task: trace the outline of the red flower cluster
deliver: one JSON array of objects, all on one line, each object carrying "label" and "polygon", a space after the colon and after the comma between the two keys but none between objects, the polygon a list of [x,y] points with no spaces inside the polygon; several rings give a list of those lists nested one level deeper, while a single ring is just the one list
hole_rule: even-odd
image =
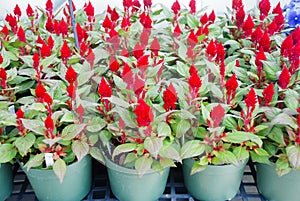
[{"label": "red flower cluster", "polygon": [[64,42],[60,51],[61,55],[61,57],[64,63],[67,64],[67,61],[70,56],[71,56],[72,52],[68,45],[66,41],[64,39]]},{"label": "red flower cluster", "polygon": [[264,99],[264,104],[265,106],[269,106],[272,101],[274,94],[274,85],[272,81],[268,86],[264,89],[262,94]]},{"label": "red flower cluster", "polygon": [[227,104],[231,104],[231,100],[235,98],[236,92],[237,86],[238,88],[238,83],[236,77],[236,76],[234,73],[227,81],[225,84],[226,91],[227,97]]},{"label": "red flower cluster", "polygon": [[289,71],[285,65],[278,79],[278,84],[282,89],[286,89],[288,86],[288,85],[290,82],[291,75]]},{"label": "red flower cluster", "polygon": [[174,87],[172,83],[170,83],[170,84],[163,93],[163,95],[164,107],[166,111],[173,110],[176,108],[176,103],[178,99],[177,97],[177,93],[175,88]]},{"label": "red flower cluster", "polygon": [[150,107],[143,99],[139,99],[138,102],[138,104],[134,110],[135,116],[136,114],[136,119],[138,123],[138,126],[141,127],[145,126],[149,126],[150,124],[153,120],[154,116]]},{"label": "red flower cluster", "polygon": [[0,68],[0,84],[3,89],[4,89],[8,86],[6,84],[7,78],[7,74],[5,70],[6,69]]}]

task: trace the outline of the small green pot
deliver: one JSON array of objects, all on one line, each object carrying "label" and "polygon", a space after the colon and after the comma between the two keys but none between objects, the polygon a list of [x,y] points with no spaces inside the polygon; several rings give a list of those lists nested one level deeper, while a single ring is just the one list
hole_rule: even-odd
[{"label": "small green pot", "polygon": [[272,201],[299,201],[300,199],[299,195],[300,179],[300,171],[298,170],[293,170],[287,174],[279,177],[275,169],[275,164],[271,162],[271,165],[263,164],[258,163],[256,167],[257,167],[257,186],[259,191],[267,200]]},{"label": "small green pot", "polygon": [[9,163],[5,163],[1,164],[0,162],[0,201],[3,201],[10,196],[11,193],[13,188],[13,181],[12,168],[10,164]]},{"label": "small green pot", "polygon": [[88,155],[83,158],[80,162],[77,162],[67,166],[66,174],[62,183],[61,184],[58,178],[52,170],[48,170],[36,169],[32,168],[28,171],[23,166],[22,168],[26,174],[35,193],[35,194],[39,201],[57,201],[61,200],[68,201],[79,201],[83,199],[89,192],[91,188],[92,176],[92,168],[91,157]]},{"label": "small green pot", "polygon": [[164,169],[162,175],[154,171],[149,171],[140,177],[137,174],[136,170],[123,167],[118,165],[107,159],[106,163],[110,184],[111,189],[114,195],[121,201],[155,201],[160,198],[164,191],[169,173],[170,168]]},{"label": "small green pot", "polygon": [[241,163],[237,166],[231,165],[222,165],[220,166],[210,165],[204,170],[195,174],[191,175],[191,170],[193,165],[195,161],[192,159],[184,159],[183,162],[183,170],[184,182],[187,189],[190,195],[197,199],[201,200],[210,201],[219,201],[230,200],[235,197],[239,189],[239,188],[247,161]]}]

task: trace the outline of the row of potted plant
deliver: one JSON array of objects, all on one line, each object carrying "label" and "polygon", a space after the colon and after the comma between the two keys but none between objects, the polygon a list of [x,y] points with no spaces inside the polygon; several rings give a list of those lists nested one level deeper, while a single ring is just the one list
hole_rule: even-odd
[{"label": "row of potted plant", "polygon": [[[259,191],[268,199],[281,200],[293,200],[292,193],[298,184],[294,184],[286,192],[264,184],[269,178],[265,168],[270,166],[276,179],[289,177],[296,178],[293,174],[299,174],[300,158],[298,67],[299,69],[299,27],[284,31],[285,23],[280,3],[272,9],[268,0],[261,0],[253,10],[246,12],[241,0],[233,0],[232,6],[225,15],[216,17],[214,11],[208,14],[196,10],[196,0],[190,0],[189,8],[182,9],[180,3],[176,0],[170,9],[162,5],[152,6],[152,2],[144,0],[143,5],[137,0],[123,0],[123,10],[107,7],[107,11],[97,16],[91,3],[87,2],[83,8],[76,10],[75,5],[70,5],[76,14],[73,22],[69,4],[62,8],[62,15],[53,12],[52,1],[48,0],[45,9],[34,10],[29,4],[24,15],[16,4],[13,14],[8,14],[0,31],[1,39],[0,75],[1,103],[0,168],[5,168],[7,163],[18,162],[26,173],[39,200],[80,200],[89,192],[91,185],[91,156],[107,165],[111,188],[119,200],[156,200],[163,194],[170,167],[183,163],[185,185],[191,195],[200,200],[227,200],[233,198],[238,190],[246,163],[250,158],[257,163]],[[5,199],[12,189],[8,189],[0,199]],[[281,189],[283,185],[276,181],[271,183]],[[273,199],[274,192],[285,193]],[[45,177],[50,186],[46,188]]]}]

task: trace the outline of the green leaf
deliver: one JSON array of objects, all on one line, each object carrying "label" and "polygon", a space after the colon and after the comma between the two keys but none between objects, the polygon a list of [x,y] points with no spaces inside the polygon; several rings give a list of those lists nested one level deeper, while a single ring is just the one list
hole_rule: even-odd
[{"label": "green leaf", "polygon": [[122,99],[118,97],[114,96],[110,96],[112,97],[107,98],[110,102],[123,108],[129,108],[130,106],[130,104]]},{"label": "green leaf", "polygon": [[123,79],[122,79],[118,76],[117,75],[113,75],[113,79],[116,86],[118,88],[121,90],[125,90],[127,87],[127,83],[124,82]]},{"label": "green leaf", "polygon": [[88,143],[87,143],[83,141],[77,140],[73,142],[72,146],[72,150],[75,154],[78,160],[79,161],[89,153],[89,148],[90,148]]},{"label": "green leaf", "polygon": [[251,151],[250,150],[250,155],[253,161],[256,162],[268,164],[270,163],[269,158],[268,156],[261,156],[256,153],[257,152]]},{"label": "green leaf", "polygon": [[190,175],[192,175],[202,171],[205,170],[208,164],[208,163],[207,161],[207,165],[202,165],[197,161],[193,164]]},{"label": "green leaf", "polygon": [[294,129],[297,129],[298,127],[298,126],[294,121],[288,114],[284,113],[281,113],[278,115],[272,120],[270,125],[272,126],[275,125],[282,125],[289,126]]},{"label": "green leaf", "polygon": [[55,162],[53,166],[53,170],[56,175],[59,179],[60,183],[62,183],[65,175],[66,173],[67,167],[65,161],[60,158],[58,158]]},{"label": "green leaf", "polygon": [[189,122],[190,121],[184,120],[180,120],[180,121],[177,126],[176,131],[176,137],[179,138],[180,138],[185,135],[190,128],[191,126]]},{"label": "green leaf", "polygon": [[217,152],[217,156],[223,163],[232,164],[238,164],[238,160],[235,154],[234,154],[230,151],[226,150],[226,151]]},{"label": "green leaf", "polygon": [[[187,78],[191,75],[189,73],[189,69],[188,65],[185,64],[185,63],[178,61],[176,62],[177,66],[177,71],[178,73],[186,78]],[[180,49],[183,45],[179,47],[179,52],[180,50]],[[185,45],[184,46],[185,48]]]},{"label": "green leaf", "polygon": [[124,143],[126,144],[122,144],[116,147],[113,152],[112,158],[114,161],[114,157],[122,153],[125,153],[130,152],[136,149],[137,147],[137,145],[133,143]]},{"label": "green leaf", "polygon": [[120,115],[120,116],[124,122],[126,126],[131,127],[129,128],[134,128],[138,125],[136,125],[134,120],[133,119],[133,118],[128,110],[118,106],[117,106],[111,111],[116,112]]},{"label": "green leaf", "polygon": [[94,75],[94,71],[89,71],[85,72],[80,72],[77,78],[78,82],[78,86],[82,86],[82,85],[87,83],[92,79],[90,78]]},{"label": "green leaf", "polygon": [[78,135],[85,129],[86,125],[87,124],[73,124],[66,126],[63,130],[61,136],[61,138],[67,140],[71,140],[73,139]]},{"label": "green leaf", "polygon": [[226,137],[223,138],[224,141],[232,143],[240,143],[245,142],[250,140],[251,141],[255,143],[259,146],[261,147],[262,145],[262,140],[257,136],[251,133],[247,132],[238,131],[234,131],[226,134]]},{"label": "green leaf", "polygon": [[277,127],[273,127],[270,132],[269,131],[268,138],[271,138],[269,139],[273,140],[277,143],[284,145],[286,144],[284,140],[284,135],[282,129]]},{"label": "green leaf", "polygon": [[45,153],[40,153],[42,154],[38,154],[34,156],[34,157],[29,160],[25,166],[27,167],[27,171],[31,170],[30,169],[30,168],[35,167],[42,165],[42,164],[44,161]]},{"label": "green leaf", "polygon": [[152,137],[147,137],[144,142],[144,148],[150,152],[156,160],[158,155],[160,149],[162,148],[163,144],[163,140],[162,138]]},{"label": "green leaf", "polygon": [[44,135],[45,133],[45,128],[44,123],[40,120],[24,119],[22,119],[22,123],[25,128],[32,131],[37,134]]},{"label": "green leaf", "polygon": [[163,168],[170,167],[176,167],[176,166],[173,160],[168,158],[161,158],[160,161],[160,163]]},{"label": "green leaf", "polygon": [[6,163],[11,161],[12,160],[13,160],[17,153],[17,151],[13,145],[11,144],[0,144],[0,163]]},{"label": "green leaf", "polygon": [[87,127],[87,130],[90,132],[98,132],[104,128],[107,124],[106,121],[99,117],[94,117],[89,123]]},{"label": "green leaf", "polygon": [[288,159],[290,163],[293,168],[298,169],[300,168],[300,146],[293,145],[291,146],[290,146],[286,148]]},{"label": "green leaf", "polygon": [[171,134],[171,129],[169,125],[165,122],[164,121],[160,121],[158,124],[158,126],[157,131],[159,136],[170,136]]},{"label": "green leaf", "polygon": [[233,153],[240,162],[242,160],[243,161],[247,159],[248,157],[249,159],[249,153],[246,149],[246,147],[238,146],[239,147],[235,147],[233,150]]},{"label": "green leaf", "polygon": [[192,28],[193,29],[200,27],[199,26],[199,20],[197,20],[195,16],[190,14],[187,14],[186,16],[187,18],[187,22],[188,26]]},{"label": "green leaf", "polygon": [[181,162],[181,158],[179,154],[179,152],[176,148],[176,147],[171,144],[168,146],[164,146],[160,149],[159,154],[162,158],[166,158],[167,160],[167,158],[171,159],[175,161]]},{"label": "green leaf", "polygon": [[21,155],[22,156],[28,155],[27,154],[28,152],[33,145],[36,139],[35,135],[34,134],[30,132],[30,133],[27,134],[27,135],[19,137],[15,142],[15,145],[19,151]]},{"label": "green leaf", "polygon": [[284,101],[286,105],[289,109],[294,110],[296,111],[298,107],[298,105],[299,93],[293,90],[287,89],[289,90],[285,91],[285,97]]},{"label": "green leaf", "polygon": [[200,141],[198,140],[192,140],[187,142],[181,147],[180,153],[181,159],[183,159],[195,157],[201,155],[203,153],[205,149],[205,145],[204,144],[200,144]]},{"label": "green leaf", "polygon": [[34,103],[27,109],[30,110],[34,110],[44,112],[48,110],[46,109],[44,104],[40,103]]},{"label": "green leaf", "polygon": [[139,158],[138,158],[135,163],[135,169],[136,169],[139,176],[142,177],[145,173],[151,169],[151,166],[153,162],[153,159],[151,158],[145,157],[147,156],[143,156]]},{"label": "green leaf", "polygon": [[66,110],[68,111],[65,111],[60,121],[61,122],[66,122],[70,123],[74,122],[75,118],[74,117],[74,113],[70,111]]},{"label": "green leaf", "polygon": [[90,152],[89,152],[92,157],[102,163],[105,164],[105,160],[103,155],[99,148],[93,147],[91,147],[90,150]]},{"label": "green leaf", "polygon": [[125,159],[124,164],[128,164],[134,162],[137,158],[136,154],[134,153],[128,153]]}]

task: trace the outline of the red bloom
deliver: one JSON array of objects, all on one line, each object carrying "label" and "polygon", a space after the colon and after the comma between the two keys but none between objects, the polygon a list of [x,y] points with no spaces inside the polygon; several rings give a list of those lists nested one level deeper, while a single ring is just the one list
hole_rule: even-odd
[{"label": "red bloom", "polygon": [[80,43],[81,43],[87,39],[88,35],[85,29],[82,29],[82,28],[78,22],[76,25],[76,29],[78,37],[79,44]]},{"label": "red bloom", "polygon": [[123,6],[125,11],[127,11],[132,5],[133,7],[133,3],[132,0],[123,0]]},{"label": "red bloom", "polygon": [[214,23],[214,22],[216,18],[216,16],[214,10],[212,10],[212,12],[210,14],[208,18],[210,23]]},{"label": "red bloom", "polygon": [[177,97],[177,93],[173,85],[172,84],[171,82],[170,84],[163,93],[163,95],[164,107],[166,111],[173,110],[176,108],[176,103],[178,99]]},{"label": "red bloom", "polygon": [[221,42],[217,45],[217,49],[216,51],[217,53],[216,62],[219,64],[223,62],[225,58],[225,55],[226,53],[222,44],[222,42]]},{"label": "red bloom", "polygon": [[300,40],[300,26],[296,26],[298,27],[291,33],[293,40],[293,44],[295,44],[299,42]]},{"label": "red bloom", "polygon": [[278,79],[278,84],[282,89],[286,89],[287,88],[290,81],[291,75],[289,71],[285,65]]},{"label": "red bloom", "polygon": [[17,22],[16,17],[9,14],[10,15],[7,15],[5,19],[9,24],[11,28],[11,30],[15,33],[16,33],[18,26],[17,27]]},{"label": "red bloom", "polygon": [[107,97],[111,97],[112,95],[112,90],[110,86],[104,77],[102,77],[100,84],[99,82],[98,90],[98,94],[99,94],[101,98]]},{"label": "red bloom", "polygon": [[154,117],[152,111],[150,107],[143,99],[139,99],[138,102],[138,104],[135,109],[134,112],[136,115],[136,119],[139,127],[145,126],[149,126],[151,122],[152,122]]},{"label": "red bloom", "polygon": [[148,44],[149,38],[151,33],[151,29],[143,28],[142,32],[140,36],[140,41],[141,45],[145,48]]},{"label": "red bloom", "polygon": [[54,26],[53,21],[51,17],[48,17],[45,25],[46,30],[50,32],[51,34],[53,32],[54,28]]},{"label": "red bloom", "polygon": [[145,9],[150,9],[152,5],[152,0],[143,0],[144,5]]},{"label": "red bloom", "polygon": [[146,14],[146,12],[144,12],[138,17],[140,18],[140,22],[143,26],[145,28],[151,29],[152,27],[152,20],[150,16],[151,15]]},{"label": "red bloom", "polygon": [[238,10],[242,8],[243,7],[243,3],[242,0],[232,0],[232,9],[237,11]]},{"label": "red bloom", "polygon": [[39,65],[40,57],[38,53],[36,52],[35,51],[32,59],[33,61],[33,66],[36,70]]},{"label": "red bloom", "polygon": [[264,20],[267,15],[268,17],[269,10],[270,12],[271,5],[269,1],[270,0],[261,0],[259,3],[260,15],[260,19],[263,20]]},{"label": "red bloom", "polygon": [[45,93],[44,94],[43,100],[49,105],[51,105],[53,102],[52,98],[47,92]]},{"label": "red bloom", "polygon": [[191,14],[195,14],[196,12],[196,0],[190,0],[190,1],[189,5]]},{"label": "red bloom", "polygon": [[243,25],[243,27],[242,27],[246,37],[251,35],[252,34],[252,30],[254,26],[254,23],[252,19],[250,14],[249,14],[246,20]]},{"label": "red bloom", "polygon": [[14,14],[19,17],[22,15],[20,7],[18,5],[17,3],[14,9]]},{"label": "red bloom", "polygon": [[179,24],[177,23],[174,29],[173,35],[176,39],[177,38],[181,35],[182,31],[180,28]]},{"label": "red bloom", "polygon": [[35,94],[37,98],[42,99],[43,99],[45,92],[46,94],[46,88],[45,90],[44,86],[40,83],[39,82],[35,90]]},{"label": "red bloom", "polygon": [[220,65],[220,72],[222,83],[221,82],[222,86],[224,84],[225,72],[225,63],[223,60]]},{"label": "red bloom", "polygon": [[286,37],[284,41],[282,42],[281,47],[281,55],[284,57],[288,57],[293,46],[293,42],[292,35],[288,35],[290,36]]},{"label": "red bloom", "polygon": [[254,43],[258,43],[259,42],[261,37],[263,34],[262,30],[260,26],[259,26],[254,30],[256,31],[252,32],[251,39]]},{"label": "red bloom", "polygon": [[111,20],[113,21],[117,21],[119,19],[119,15],[116,10],[116,8],[114,8],[111,13]]},{"label": "red bloom", "polygon": [[111,71],[116,72],[119,70],[120,66],[119,62],[115,59],[117,58],[112,57],[110,60],[110,65],[109,66]]},{"label": "red bloom", "polygon": [[41,48],[41,55],[43,58],[51,56],[51,50],[48,45],[44,44],[43,44]]},{"label": "red bloom", "polygon": [[74,83],[75,82],[77,78],[77,74],[73,68],[71,67],[73,66],[69,66],[66,73],[65,78],[70,84]]},{"label": "red bloom", "polygon": [[121,52],[121,56],[127,57],[131,56],[130,55],[128,51],[125,47],[123,47]]},{"label": "red bloom", "polygon": [[230,104],[230,101],[234,98],[236,94],[236,90],[238,86],[238,82],[237,81],[236,76],[234,73],[227,81],[225,84],[226,91],[227,97],[228,95],[228,99],[227,103]]},{"label": "red bloom", "polygon": [[56,35],[60,35],[60,24],[56,19],[53,24],[54,30]]},{"label": "red bloom", "polygon": [[3,62],[3,58],[1,54],[0,55],[0,64],[4,63]]},{"label": "red bloom", "polygon": [[216,55],[217,51],[215,43],[216,42],[212,39],[208,45],[206,51],[207,56],[208,54],[208,58],[211,62],[212,60]]},{"label": "red bloom", "polygon": [[0,83],[2,88],[6,88],[7,73],[6,72],[3,68],[0,68]]},{"label": "red bloom", "polygon": [[257,103],[257,96],[253,88],[251,88],[249,93],[246,95],[245,102],[247,107],[249,111],[250,112],[252,113],[254,111],[256,103]]},{"label": "red bloom", "polygon": [[136,12],[140,9],[141,5],[139,1],[140,0],[133,0],[132,3],[133,8],[133,12]]},{"label": "red bloom", "polygon": [[54,130],[54,122],[50,114],[49,113],[46,119],[45,118],[44,124],[46,128],[48,134],[52,134]]},{"label": "red bloom", "polygon": [[258,75],[259,79],[261,79],[261,73],[263,69],[263,63],[260,61],[265,61],[266,59],[266,57],[264,51],[262,47],[260,47],[260,49],[256,56],[255,65],[256,63]]},{"label": "red bloom", "polygon": [[264,100],[265,106],[269,106],[272,101],[272,100],[274,93],[274,86],[272,81],[263,91],[262,93]]},{"label": "red bloom", "polygon": [[188,34],[188,39],[187,40],[188,46],[193,47],[198,43],[198,39],[194,32],[194,30],[191,30],[189,36]]},{"label": "red bloom", "polygon": [[47,0],[46,5],[46,10],[51,13],[52,13],[53,9],[53,5],[51,0]]},{"label": "red bloom", "polygon": [[72,52],[71,51],[66,41],[64,40],[63,46],[62,47],[60,51],[62,60],[65,61],[70,57]]},{"label": "red bloom", "polygon": [[131,25],[130,21],[130,17],[124,15],[121,23],[121,28],[126,31],[127,31],[129,26]]},{"label": "red bloom", "polygon": [[24,113],[20,107],[16,113],[16,118],[19,119],[24,118]]},{"label": "red bloom", "polygon": [[17,33],[18,39],[22,42],[26,42],[26,38],[25,33],[22,27],[23,26],[20,26]]},{"label": "red bloom", "polygon": [[208,22],[209,19],[208,18],[207,13],[204,13],[204,14],[200,19],[201,24],[204,25]]},{"label": "red bloom", "polygon": [[176,0],[173,4],[171,8],[173,11],[176,16],[179,12],[180,10],[180,5],[178,1],[179,0]]},{"label": "red bloom", "polygon": [[259,46],[263,48],[265,52],[269,52],[270,51],[271,41],[269,35],[268,36],[268,31],[266,30],[263,35],[259,43],[261,45]]},{"label": "red bloom", "polygon": [[106,29],[111,29],[112,27],[112,22],[109,18],[107,14],[102,24],[102,26]]},{"label": "red bloom", "polygon": [[278,29],[275,17],[271,23],[270,23],[268,27],[268,31],[270,35],[273,35]]},{"label": "red bloom", "polygon": [[137,62],[137,66],[141,71],[143,74],[148,67],[149,65],[149,55],[143,55],[143,56],[139,58]]},{"label": "red bloom", "polygon": [[6,36],[9,34],[9,30],[6,25],[4,25],[1,31],[1,33],[2,33]]},{"label": "red bloom", "polygon": [[80,121],[82,124],[82,120],[84,112],[85,111],[82,105],[81,104],[77,107],[79,108],[76,108],[76,111],[80,118]]},{"label": "red bloom", "polygon": [[236,15],[236,24],[239,30],[240,29],[241,29],[244,22],[245,14],[244,7],[241,7],[241,8],[237,10]]},{"label": "red bloom", "polygon": [[54,46],[54,41],[51,35],[50,35],[47,42],[50,49],[52,49]]},{"label": "red bloom", "polygon": [[189,70],[190,75],[194,73],[198,73],[198,72],[194,65],[192,65]]},{"label": "red bloom", "polygon": [[199,91],[200,87],[201,87],[202,83],[200,76],[199,76],[197,71],[191,70],[193,68],[193,64],[190,69],[190,71],[193,73],[191,73],[188,81],[190,88],[191,88],[196,91]]},{"label": "red bloom", "polygon": [[145,87],[145,81],[139,78],[139,77],[136,73],[134,80],[133,85],[132,83],[132,88],[135,93],[138,98],[143,91]]},{"label": "red bloom", "polygon": [[92,17],[94,17],[94,8],[91,3],[90,0],[89,2],[84,9],[85,12],[87,16]]},{"label": "red bloom", "polygon": [[133,53],[132,53],[135,58],[138,59],[142,56],[144,55],[144,49],[139,42],[137,43],[136,44],[133,50]]},{"label": "red bloom", "polygon": [[60,33],[64,36],[68,35],[68,25],[64,20],[64,19],[63,17],[59,24],[60,29]]},{"label": "red bloom", "polygon": [[125,83],[128,83],[126,84],[131,85],[132,83],[133,77],[133,73],[130,67],[127,63],[124,63],[124,66],[121,76]]},{"label": "red bloom", "polygon": [[278,32],[281,31],[284,26],[284,18],[281,6],[280,5],[280,1],[275,8],[273,10],[272,14],[276,14],[278,15],[274,17],[274,21],[276,22],[277,26],[277,30]]},{"label": "red bloom", "polygon": [[29,3],[26,10],[27,17],[28,16],[29,17],[33,17],[34,16],[34,12],[31,6],[30,5]]},{"label": "red bloom", "polygon": [[152,51],[155,56],[158,56],[158,53],[160,49],[160,45],[158,40],[155,36],[150,46],[150,50]]},{"label": "red bloom", "polygon": [[73,83],[69,85],[67,89],[68,95],[72,100],[75,100],[76,96],[76,88],[74,84],[75,83]]}]

